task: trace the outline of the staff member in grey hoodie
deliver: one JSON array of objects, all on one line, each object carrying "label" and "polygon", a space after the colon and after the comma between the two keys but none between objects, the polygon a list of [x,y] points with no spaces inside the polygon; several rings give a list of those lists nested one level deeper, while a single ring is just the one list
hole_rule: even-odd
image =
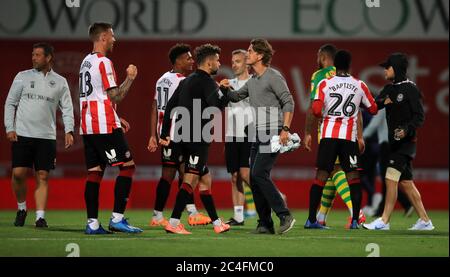
[{"label": "staff member in grey hoodie", "polygon": [[52,46],[46,43],[38,43],[33,45],[32,57],[33,69],[20,72],[16,75],[10,89],[5,103],[4,118],[7,139],[12,143],[12,186],[18,202],[18,210],[14,224],[16,226],[23,226],[27,215],[26,201],[26,184],[27,170],[34,166],[36,179],[35,199],[36,203],[36,227],[48,227],[44,215],[48,193],[48,181],[49,171],[55,168],[56,154],[56,111],[58,107],[61,111],[65,129],[65,148],[67,149],[73,145],[73,136],[74,122],[73,107],[67,80],[60,75],[53,71],[51,67],[54,55],[54,50]]},{"label": "staff member in grey hoodie", "polygon": [[287,144],[294,108],[294,101],[284,78],[278,71],[269,66],[274,52],[268,41],[264,39],[253,39],[248,47],[246,64],[252,66],[255,73],[241,89],[235,91],[230,89],[231,85],[227,79],[220,81],[221,90],[231,102],[237,102],[249,96],[250,106],[256,111],[256,138],[252,145],[250,157],[250,181],[256,208],[259,218],[255,234],[267,233],[273,234],[274,230],[271,212],[272,209],[280,219],[280,227],[277,233],[282,234],[287,232],[293,227],[295,220],[291,214],[277,187],[270,178],[270,173],[278,155],[277,151],[273,153],[267,151],[271,136],[279,134],[281,144]]}]

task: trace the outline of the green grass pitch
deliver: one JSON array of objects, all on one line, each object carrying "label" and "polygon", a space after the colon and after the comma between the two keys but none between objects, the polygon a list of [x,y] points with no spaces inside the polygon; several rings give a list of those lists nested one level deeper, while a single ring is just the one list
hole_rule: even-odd
[{"label": "green grass pitch", "polygon": [[[331,211],[328,221],[331,230],[304,230],[303,226],[308,212],[301,210],[295,210],[294,215],[297,221],[293,229],[289,233],[282,235],[254,235],[249,233],[256,227],[256,218],[246,219],[245,226],[233,227],[229,232],[222,234],[215,234],[212,229],[212,225],[194,227],[186,226],[193,234],[189,236],[166,234],[162,227],[148,227],[151,211],[147,210],[129,210],[126,214],[132,224],[144,229],[143,234],[135,235],[117,233],[105,236],[88,236],[83,234],[85,221],[85,211],[47,211],[46,216],[50,228],[38,231],[34,227],[34,211],[29,210],[25,227],[13,227],[15,211],[1,211],[0,216],[0,256],[44,256],[63,257],[69,255],[70,250],[66,251],[67,244],[76,243],[79,247],[81,257],[90,256],[143,256],[174,257],[198,256],[221,257],[306,257],[343,256],[363,257],[374,253],[371,243],[376,244],[379,249],[379,256],[449,256],[449,218],[448,211],[433,211],[429,213],[436,228],[434,231],[406,231],[418,218],[404,218],[400,212],[393,213],[390,231],[344,230],[347,216],[347,211]],[[102,211],[99,218],[106,228],[110,211]],[[226,219],[232,215],[232,210],[220,210],[219,215]],[[186,221],[186,213],[183,213],[182,223]],[[274,217],[276,226],[278,226],[278,218]],[[170,212],[166,210],[165,215],[169,216]]]}]

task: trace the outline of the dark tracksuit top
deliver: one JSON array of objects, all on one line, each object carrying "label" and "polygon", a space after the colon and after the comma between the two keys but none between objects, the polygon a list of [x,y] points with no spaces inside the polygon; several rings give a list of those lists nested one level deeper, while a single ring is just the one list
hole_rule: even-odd
[{"label": "dark tracksuit top", "polygon": [[[199,120],[201,120],[201,131],[205,125],[212,120],[212,117],[207,119],[201,119],[201,117],[194,117],[194,115],[202,115],[203,111],[208,107],[217,107],[221,109],[228,105],[223,96],[221,101],[218,91],[220,90],[214,79],[205,71],[198,69],[182,81],[181,82],[170,99],[166,107],[162,129],[161,133],[161,137],[164,138],[170,135],[171,119],[171,111],[177,107],[184,107],[189,111],[190,117],[190,141],[181,141],[184,142],[192,142],[194,137],[193,128],[195,120],[197,125]],[[200,101],[201,105],[201,111],[194,109],[194,100]],[[202,136],[196,133],[196,137],[201,136],[201,143],[210,143]],[[180,131],[184,132],[183,129],[187,126],[182,126]]]}]

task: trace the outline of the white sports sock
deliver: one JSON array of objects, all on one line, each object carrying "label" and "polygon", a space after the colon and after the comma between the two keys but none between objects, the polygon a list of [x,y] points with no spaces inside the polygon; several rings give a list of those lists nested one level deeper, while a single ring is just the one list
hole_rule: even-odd
[{"label": "white sports sock", "polygon": [[99,227],[99,223],[98,219],[94,218],[89,218],[88,220],[88,224],[91,229],[93,230],[97,230]]},{"label": "white sports sock", "polygon": [[322,222],[324,222],[326,218],[326,215],[320,212],[318,212],[316,217],[317,219],[317,221]]},{"label": "white sports sock", "polygon": [[153,213],[153,218],[157,220],[161,220],[163,218],[163,214],[162,211],[160,211],[154,210]]},{"label": "white sports sock", "polygon": [[216,226],[220,226],[222,222],[220,218],[216,219],[214,222],[213,220],[213,225]]},{"label": "white sports sock", "polygon": [[170,218],[169,220],[169,224],[174,227],[175,227],[180,223],[180,219]]},{"label": "white sports sock", "polygon": [[187,203],[186,208],[188,212],[189,216],[196,216],[194,215],[198,214],[198,210],[196,208],[195,204],[188,204]]},{"label": "white sports sock", "polygon": [[352,208],[349,208],[350,217],[353,217],[353,213]]},{"label": "white sports sock", "polygon": [[123,219],[124,215],[119,213],[114,213],[113,211],[112,216],[112,220],[114,223],[118,223],[119,222]]},{"label": "white sports sock", "polygon": [[25,201],[21,203],[20,202],[16,203],[18,204],[18,210],[25,210],[26,212],[27,208],[26,205],[26,201]]},{"label": "white sports sock", "polygon": [[43,210],[36,210],[36,221],[40,218],[44,218],[45,214],[45,211]]},{"label": "white sports sock", "polygon": [[244,206],[234,206],[234,219],[238,222],[243,222],[244,220]]}]

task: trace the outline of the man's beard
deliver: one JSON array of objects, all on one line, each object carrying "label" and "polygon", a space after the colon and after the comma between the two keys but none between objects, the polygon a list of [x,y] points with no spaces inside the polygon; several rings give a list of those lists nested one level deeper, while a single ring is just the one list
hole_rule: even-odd
[{"label": "man's beard", "polygon": [[210,76],[211,75],[216,75],[218,71],[218,69],[214,69],[216,70],[211,70]]},{"label": "man's beard", "polygon": [[34,64],[33,63],[33,68],[39,71],[41,71],[45,66],[44,65]]},{"label": "man's beard", "polygon": [[246,62],[246,65],[250,67],[251,67],[257,62],[250,63]]}]

